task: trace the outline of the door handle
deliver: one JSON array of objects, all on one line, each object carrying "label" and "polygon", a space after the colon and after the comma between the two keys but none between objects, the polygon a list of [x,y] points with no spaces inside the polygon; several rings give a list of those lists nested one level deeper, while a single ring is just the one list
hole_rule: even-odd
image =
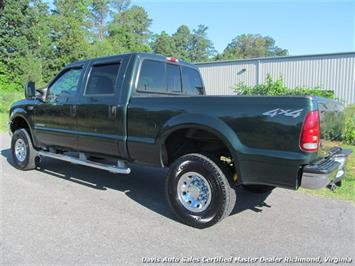
[{"label": "door handle", "polygon": [[73,117],[76,117],[77,115],[78,106],[76,105],[72,105],[71,108],[71,112]]},{"label": "door handle", "polygon": [[117,106],[111,106],[111,116],[113,119],[116,118],[117,114]]}]

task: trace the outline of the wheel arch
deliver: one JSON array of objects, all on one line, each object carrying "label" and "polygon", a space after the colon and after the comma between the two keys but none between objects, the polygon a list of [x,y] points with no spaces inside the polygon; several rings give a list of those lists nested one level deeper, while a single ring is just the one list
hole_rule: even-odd
[{"label": "wheel arch", "polygon": [[[180,134],[176,132],[198,130],[201,132],[206,132],[210,134],[223,143],[227,149],[230,155],[233,162],[238,162],[239,152],[243,146],[240,142],[238,137],[234,131],[223,121],[215,117],[206,115],[188,114],[184,114],[179,116],[175,117],[169,121],[163,126],[158,138],[158,143],[160,147],[160,158],[162,166],[166,167],[171,163],[167,146],[168,142],[174,134]],[[236,172],[240,177],[240,170],[238,165],[234,164]]]},{"label": "wheel arch", "polygon": [[17,129],[24,128],[28,133],[33,143],[34,143],[33,128],[32,130],[31,124],[32,126],[32,121],[25,110],[21,108],[15,108],[11,113],[9,120],[10,122],[9,127],[10,133],[14,133]]}]

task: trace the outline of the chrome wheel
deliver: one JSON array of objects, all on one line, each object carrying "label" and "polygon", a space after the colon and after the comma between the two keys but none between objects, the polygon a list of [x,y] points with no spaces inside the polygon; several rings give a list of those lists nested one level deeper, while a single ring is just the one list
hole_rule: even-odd
[{"label": "chrome wheel", "polygon": [[27,152],[26,143],[21,139],[17,139],[15,143],[15,155],[18,161],[23,162],[26,158]]},{"label": "chrome wheel", "polygon": [[195,212],[201,212],[207,209],[211,202],[211,188],[207,180],[201,175],[195,172],[188,172],[183,174],[180,179],[177,186],[177,191],[179,200],[184,207],[190,211]]}]

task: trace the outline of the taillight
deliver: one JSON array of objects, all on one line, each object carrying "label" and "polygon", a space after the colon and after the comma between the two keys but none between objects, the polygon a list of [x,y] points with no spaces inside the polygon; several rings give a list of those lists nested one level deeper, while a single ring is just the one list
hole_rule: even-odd
[{"label": "taillight", "polygon": [[313,110],[315,111],[310,111],[306,116],[304,122],[301,133],[300,146],[303,151],[308,152],[314,152],[318,151],[320,139],[320,118],[318,110]]}]

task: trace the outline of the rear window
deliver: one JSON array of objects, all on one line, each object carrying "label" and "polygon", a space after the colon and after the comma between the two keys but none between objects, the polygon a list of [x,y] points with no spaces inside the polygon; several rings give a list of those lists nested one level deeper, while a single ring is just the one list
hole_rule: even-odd
[{"label": "rear window", "polygon": [[192,68],[186,67],[182,67],[182,76],[184,92],[185,90],[188,95],[203,95],[203,90],[204,92],[203,84],[200,75],[198,71]]},{"label": "rear window", "polygon": [[170,93],[180,94],[184,91],[189,95],[203,95],[204,89],[202,81],[200,75],[198,71],[192,68],[181,66],[177,64],[168,63],[159,61],[149,60],[144,60],[141,66],[137,88],[137,90],[141,92]]},{"label": "rear window", "polygon": [[111,63],[113,64],[94,65],[91,70],[86,90],[86,95],[109,95],[114,94],[115,90],[115,85],[119,69],[120,63]]}]

